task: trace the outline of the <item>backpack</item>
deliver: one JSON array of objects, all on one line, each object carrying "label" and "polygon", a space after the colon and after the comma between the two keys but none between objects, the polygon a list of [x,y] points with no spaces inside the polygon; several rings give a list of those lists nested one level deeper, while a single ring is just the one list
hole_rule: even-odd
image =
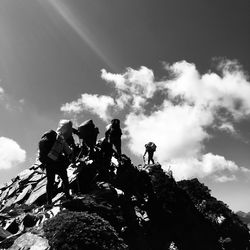
[{"label": "backpack", "polygon": [[53,130],[52,130],[45,132],[42,136],[38,144],[39,152],[38,157],[40,162],[44,164],[45,164],[52,161],[48,156],[49,153],[55,142],[57,137],[57,133]]},{"label": "backpack", "polygon": [[146,149],[153,151],[157,150],[156,149],[156,145],[152,142],[148,142],[150,143],[145,144]]}]

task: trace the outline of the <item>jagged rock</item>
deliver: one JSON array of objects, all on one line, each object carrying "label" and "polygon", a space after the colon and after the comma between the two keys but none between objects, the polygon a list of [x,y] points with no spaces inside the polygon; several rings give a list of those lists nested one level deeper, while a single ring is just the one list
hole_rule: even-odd
[{"label": "jagged rock", "polygon": [[46,186],[47,180],[46,178],[44,179],[38,183],[34,189],[31,193],[28,199],[25,203],[26,205],[30,205],[34,203],[37,199],[46,194]]},{"label": "jagged rock", "polygon": [[18,233],[19,229],[19,225],[16,219],[12,219],[6,226],[5,229],[11,233],[14,234]]},{"label": "jagged rock", "polygon": [[2,192],[0,199],[0,203],[1,202],[7,197],[9,190],[8,188],[6,189]]},{"label": "jagged rock", "polygon": [[32,185],[29,185],[25,187],[22,191],[17,197],[14,202],[14,203],[18,203],[23,201],[23,200],[26,196],[26,195],[30,193],[32,189]]},{"label": "jagged rock", "polygon": [[12,208],[9,208],[13,205],[16,198],[17,197],[12,197],[10,198],[9,198],[1,209],[1,212],[8,212],[6,211]]},{"label": "jagged rock", "polygon": [[0,241],[1,241],[12,235],[10,232],[4,229],[0,226]]},{"label": "jagged rock", "polygon": [[35,250],[48,250],[50,247],[47,239],[41,237],[31,233],[29,232],[22,235],[14,241],[14,244],[8,249],[11,250],[22,250],[26,249]]},{"label": "jagged rock", "polygon": [[20,184],[21,183],[28,179],[28,178],[35,172],[29,169],[26,169],[24,170],[20,173],[19,172],[18,176],[20,180]]},{"label": "jagged rock", "polygon": [[12,196],[10,195],[14,194],[14,192],[19,188],[19,184],[20,183],[17,182],[13,183],[13,184],[9,190],[8,195],[8,196]]},{"label": "jagged rock", "polygon": [[37,173],[33,174],[31,178],[29,178],[28,182],[31,183],[37,183],[39,180],[39,182],[47,176],[43,173],[39,173],[35,172]]}]

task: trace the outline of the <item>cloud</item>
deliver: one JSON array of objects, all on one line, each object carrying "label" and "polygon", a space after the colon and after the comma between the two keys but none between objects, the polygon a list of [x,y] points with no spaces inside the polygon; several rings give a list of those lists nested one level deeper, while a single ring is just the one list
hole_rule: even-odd
[{"label": "cloud", "polygon": [[115,104],[114,99],[108,96],[100,95],[98,95],[82,94],[80,98],[78,100],[62,105],[61,110],[63,112],[79,114],[83,112],[85,110],[93,113],[97,115],[106,122],[110,117],[110,109],[115,106]]},{"label": "cloud", "polygon": [[[170,164],[177,178],[206,177],[212,177],[217,181],[233,180],[236,173],[244,171],[237,164],[218,155],[206,152],[205,143],[213,137],[212,131],[218,130],[236,136],[235,124],[250,117],[250,84],[246,75],[241,66],[235,61],[223,60],[218,63],[217,71],[200,74],[195,65],[184,61],[177,62],[173,64],[164,64],[166,74],[161,81],[156,81],[152,70],[144,66],[137,69],[127,68],[123,74],[113,74],[103,69],[100,76],[113,88],[112,97],[83,94],[81,98],[69,104],[65,104],[61,109],[65,111],[81,112],[87,110],[97,115],[106,122],[108,116],[112,116],[115,112],[120,111],[124,116],[124,130],[129,148],[136,155],[142,155],[145,143],[152,140],[157,144],[156,159],[167,168]],[[102,98],[107,101],[100,107],[98,101]],[[117,110],[113,109],[116,104]]]},{"label": "cloud", "polygon": [[1,86],[0,88],[0,94],[1,96],[4,92],[4,90]]},{"label": "cloud", "polygon": [[233,176],[219,176],[215,178],[215,181],[223,183],[225,182],[234,181],[237,179],[235,175],[231,175]]},{"label": "cloud", "polygon": [[[227,160],[223,156],[217,155],[211,153],[207,153],[195,158],[195,157],[176,158],[169,161],[170,166],[173,171],[175,176],[178,180],[196,177],[202,178],[210,176],[213,180],[223,182],[220,180],[224,179],[224,181],[229,180],[237,179],[233,175],[238,172],[243,172],[243,170],[239,167],[233,161]],[[227,179],[224,177],[227,176]]]},{"label": "cloud", "polygon": [[0,101],[3,101],[4,99],[5,92],[3,88],[0,86]]},{"label": "cloud", "polygon": [[25,161],[26,157],[26,153],[18,144],[18,143],[11,139],[4,137],[0,137],[0,169],[9,169],[16,166],[17,164],[22,163]]},{"label": "cloud", "polygon": [[114,86],[117,92],[116,98],[120,108],[124,108],[126,105],[135,110],[138,110],[147,103],[148,99],[152,98],[157,88],[157,87],[154,81],[154,76],[153,71],[143,66],[136,70],[127,67],[127,71],[123,74],[116,74],[108,73],[104,68],[101,72],[101,78],[105,80]]}]

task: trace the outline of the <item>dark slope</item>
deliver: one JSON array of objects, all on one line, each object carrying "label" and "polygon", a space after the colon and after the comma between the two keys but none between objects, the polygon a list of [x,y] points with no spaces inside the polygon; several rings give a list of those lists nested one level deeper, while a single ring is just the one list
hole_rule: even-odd
[{"label": "dark slope", "polygon": [[[66,244],[66,249],[89,249],[71,245],[71,239],[81,245],[85,234],[93,249],[114,249],[157,250],[174,249],[185,250],[248,249],[250,236],[248,229],[224,203],[211,196],[208,188],[195,179],[176,182],[170,172],[165,173],[159,164],[135,167],[125,155],[119,165],[113,165],[115,171],[105,175],[102,175],[97,161],[83,161],[77,168],[69,167],[68,174],[74,199],[66,201],[62,192],[62,185],[59,178],[55,186],[55,192],[54,203],[52,207],[46,207],[46,176],[37,164],[24,171],[0,189],[0,249],[18,249],[39,244],[39,249],[63,249],[61,244]],[[63,223],[65,228],[72,227],[66,235],[59,237],[56,228]],[[89,230],[88,221],[92,221],[91,234],[85,233]],[[79,231],[72,225],[71,220],[75,221],[75,225],[79,225]],[[100,237],[101,232],[108,232]]]}]

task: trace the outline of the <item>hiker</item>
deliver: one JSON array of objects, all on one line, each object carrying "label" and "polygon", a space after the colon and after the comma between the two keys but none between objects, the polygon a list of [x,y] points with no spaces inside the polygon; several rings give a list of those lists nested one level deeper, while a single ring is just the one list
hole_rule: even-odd
[{"label": "hiker", "polygon": [[150,142],[146,144],[145,145],[145,152],[143,156],[143,160],[145,163],[145,157],[147,153],[148,155],[148,163],[149,165],[151,160],[152,164],[154,164],[153,156],[156,149],[156,147],[155,143],[151,142]]},{"label": "hiker", "polygon": [[69,192],[69,183],[67,173],[67,168],[71,160],[73,150],[69,146],[66,141],[66,140],[72,136],[72,122],[68,120],[61,120],[56,131],[52,130],[45,133],[42,137],[39,143],[39,159],[45,166],[47,178],[47,184],[46,188],[47,196],[47,203],[49,206],[52,202],[53,192],[53,187],[55,180],[55,174],[59,175],[62,180],[65,194],[67,199],[71,199]]},{"label": "hiker", "polygon": [[88,153],[88,155],[91,157],[89,158],[93,157],[94,150],[95,144],[96,146],[97,135],[99,134],[99,130],[95,125],[92,120],[88,120],[84,122],[78,127],[78,135],[81,140],[82,138],[82,154],[84,154],[84,155]]},{"label": "hiker", "polygon": [[108,134],[106,133],[104,138],[102,138],[98,141],[97,145],[99,149],[99,152],[98,156],[100,159],[100,163],[99,172],[101,176],[105,178],[109,178],[111,173],[115,170],[111,168],[111,162],[112,156],[114,151],[113,150],[112,144],[109,142],[108,138]]},{"label": "hiker", "polygon": [[107,129],[105,135],[108,139],[111,144],[115,147],[117,155],[117,158],[120,159],[121,155],[121,140],[122,132],[120,126],[120,120],[118,119],[113,119],[112,121],[111,119],[111,124],[107,126]]}]

